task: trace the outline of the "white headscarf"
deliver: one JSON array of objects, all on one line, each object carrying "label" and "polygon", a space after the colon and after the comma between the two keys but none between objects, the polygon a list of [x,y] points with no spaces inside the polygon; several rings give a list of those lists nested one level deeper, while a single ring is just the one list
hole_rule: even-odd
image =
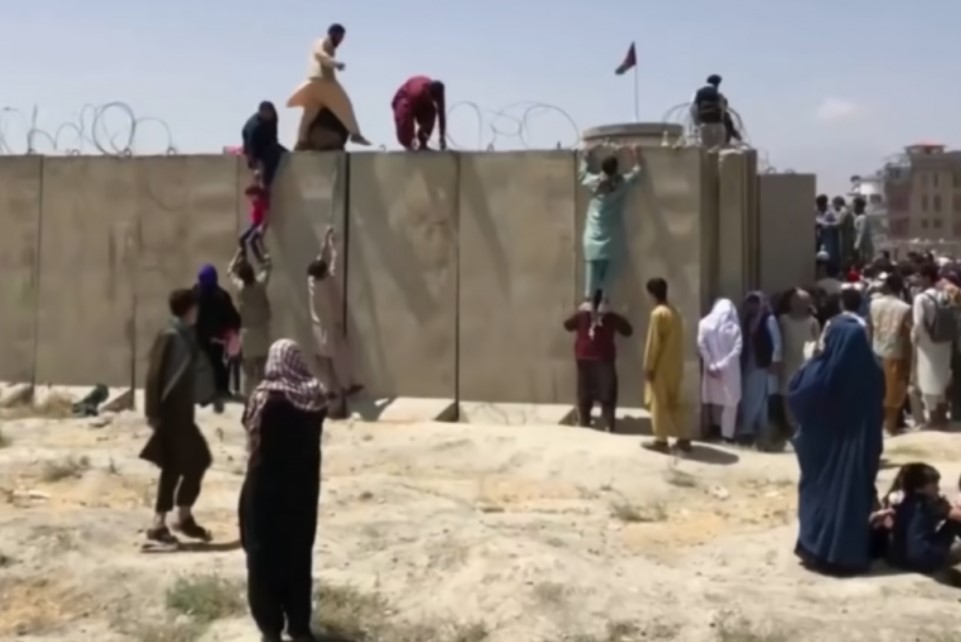
[{"label": "white headscarf", "polygon": [[737,310],[733,302],[728,299],[719,299],[715,303],[710,313],[699,322],[699,333],[703,338],[705,346],[711,357],[712,365],[730,354],[741,337],[741,325]]}]

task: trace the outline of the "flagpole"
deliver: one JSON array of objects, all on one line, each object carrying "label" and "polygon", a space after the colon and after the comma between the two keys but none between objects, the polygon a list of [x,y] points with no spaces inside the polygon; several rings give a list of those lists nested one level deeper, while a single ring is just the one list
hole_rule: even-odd
[{"label": "flagpole", "polygon": [[640,123],[639,108],[639,79],[638,66],[636,63],[633,68],[634,84],[634,114],[636,123]]}]

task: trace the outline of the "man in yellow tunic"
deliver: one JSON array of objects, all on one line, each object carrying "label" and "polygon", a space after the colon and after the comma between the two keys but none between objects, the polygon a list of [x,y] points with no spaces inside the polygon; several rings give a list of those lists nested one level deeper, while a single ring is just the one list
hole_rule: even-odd
[{"label": "man in yellow tunic", "polygon": [[650,317],[645,353],[645,403],[650,409],[655,440],[646,447],[662,452],[669,452],[669,438],[675,438],[677,450],[690,451],[691,444],[686,435],[683,416],[682,384],[683,374],[683,321],[679,313],[668,301],[668,283],[660,277],[647,281],[646,288],[655,305]]},{"label": "man in yellow tunic", "polygon": [[323,109],[329,110],[345,129],[350,140],[356,144],[369,145],[370,143],[360,132],[351,101],[346,92],[337,79],[335,72],[345,70],[345,64],[335,59],[335,54],[345,35],[345,28],[339,24],[334,24],[329,27],[327,37],[317,42],[313,47],[309,61],[308,79],[299,86],[287,102],[288,108],[303,107],[303,112],[298,134],[298,148],[309,148],[310,130],[312,124]]}]

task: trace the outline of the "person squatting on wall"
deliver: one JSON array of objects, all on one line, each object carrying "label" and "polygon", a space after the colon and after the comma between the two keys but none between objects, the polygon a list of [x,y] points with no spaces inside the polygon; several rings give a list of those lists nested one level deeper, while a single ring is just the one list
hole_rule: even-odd
[{"label": "person squatting on wall", "polygon": [[353,369],[351,350],[341,321],[343,312],[340,292],[337,282],[339,276],[333,227],[328,227],[321,252],[307,268],[309,303],[317,359],[332,405],[329,415],[331,419],[345,418],[347,414],[346,401],[348,397],[362,390],[363,386],[357,383]]},{"label": "person squatting on wall", "polygon": [[271,337],[271,324],[272,312],[267,291],[272,268],[269,257],[260,263],[256,272],[241,246],[237,251],[228,268],[228,273],[237,292],[239,313],[241,322],[240,333],[242,356],[243,384],[243,394],[246,399],[262,380],[264,375]]},{"label": "person squatting on wall", "polygon": [[734,139],[740,140],[741,136],[734,126],[733,120],[728,113],[728,103],[726,97],[720,92],[719,87],[722,81],[721,75],[713,74],[708,77],[705,85],[696,91],[691,101],[691,117],[697,128],[702,146],[707,149],[718,149],[727,145]]},{"label": "person squatting on wall", "polygon": [[613,280],[620,256],[624,250],[620,245],[624,242],[618,232],[622,227],[622,213],[629,188],[637,182],[642,172],[639,147],[630,147],[633,167],[626,173],[620,174],[618,157],[612,154],[601,160],[601,173],[590,172],[588,155],[591,149],[584,149],[580,157],[579,182],[590,191],[582,239],[585,264],[585,281],[584,300],[590,302],[599,289],[605,296],[609,294],[609,286]]},{"label": "person squatting on wall", "polygon": [[272,184],[283,155],[287,150],[278,141],[278,115],[272,102],[264,101],[259,104],[257,112],[248,119],[242,130],[243,151],[247,160],[248,168],[255,174],[259,174],[262,180],[262,187],[268,191]]},{"label": "person squatting on wall", "polygon": [[177,520],[173,527],[189,539],[210,540],[210,533],[196,522],[192,510],[199,496],[204,475],[213,460],[206,441],[195,422],[195,404],[207,404],[213,401],[217,394],[209,362],[197,343],[194,328],[198,314],[197,294],[190,290],[177,290],[169,296],[170,321],[157,335],[149,354],[145,388],[145,414],[152,433],[139,457],[160,467],[154,522],[145,534],[149,543],[175,547],[179,542],[167,526],[167,514],[177,506]]},{"label": "person squatting on wall", "polygon": [[618,380],[616,368],[616,353],[615,338],[617,334],[626,337],[633,336],[633,327],[625,318],[609,309],[608,301],[604,299],[601,290],[597,290],[591,303],[586,302],[572,315],[564,321],[564,327],[567,331],[576,333],[574,349],[575,353],[577,374],[577,406],[579,426],[586,427],[591,426],[591,415],[594,404],[599,403],[601,407],[601,414],[606,430],[612,433],[616,432],[615,419],[618,394]]},{"label": "person squatting on wall", "polygon": [[443,83],[425,76],[414,76],[407,80],[397,91],[392,102],[392,107],[396,129],[397,140],[406,150],[429,150],[428,143],[437,121],[439,132],[438,145],[441,150],[446,150],[446,111],[445,88]]},{"label": "person squatting on wall", "polygon": [[249,398],[243,416],[248,445],[248,463],[239,504],[240,539],[247,558],[248,580],[248,599],[251,613],[266,642],[280,642],[284,628],[295,642],[314,641],[310,628],[313,586],[312,573],[313,548],[317,526],[320,488],[321,438],[327,400],[321,383],[311,375],[299,346],[291,340],[281,339],[269,348],[265,377]]}]

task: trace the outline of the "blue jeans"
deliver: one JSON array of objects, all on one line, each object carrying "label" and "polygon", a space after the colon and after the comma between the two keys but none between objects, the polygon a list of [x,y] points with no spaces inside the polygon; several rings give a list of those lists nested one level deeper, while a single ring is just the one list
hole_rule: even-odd
[{"label": "blue jeans", "polygon": [[597,260],[585,260],[585,298],[589,299],[592,298],[597,290],[602,290],[607,294],[608,283],[612,275],[611,262],[609,259],[601,259]]}]

